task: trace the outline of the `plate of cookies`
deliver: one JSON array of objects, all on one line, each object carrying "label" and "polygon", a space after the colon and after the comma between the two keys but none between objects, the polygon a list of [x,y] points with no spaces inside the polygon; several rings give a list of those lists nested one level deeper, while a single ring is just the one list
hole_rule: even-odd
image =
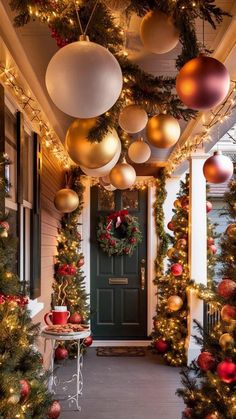
[{"label": "plate of cookies", "polygon": [[72,335],[86,331],[88,331],[87,330],[89,326],[87,325],[77,324],[67,323],[69,324],[61,325],[50,325],[46,326],[43,330],[44,333],[59,335]]}]

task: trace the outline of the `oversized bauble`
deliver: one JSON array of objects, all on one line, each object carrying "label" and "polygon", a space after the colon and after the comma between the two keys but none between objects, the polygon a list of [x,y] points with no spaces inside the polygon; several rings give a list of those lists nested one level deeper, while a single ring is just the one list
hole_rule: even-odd
[{"label": "oversized bauble", "polygon": [[214,357],[210,352],[204,351],[198,356],[197,363],[199,367],[202,371],[206,372],[215,368],[216,365],[216,361]]},{"label": "oversized bauble", "polygon": [[142,42],[144,46],[147,50],[156,54],[162,54],[166,53],[170,51],[176,47],[179,41],[179,31],[174,24],[172,17],[158,10],[159,11],[151,11],[146,14],[143,19],[141,23],[140,31],[140,35]]},{"label": "oversized bauble", "polygon": [[182,249],[186,248],[186,247],[188,243],[186,239],[180,239],[177,241],[176,248],[178,249]]},{"label": "oversized bauble", "polygon": [[130,134],[134,134],[139,132],[143,130],[146,126],[148,122],[148,116],[146,112],[141,106],[132,104],[134,105],[129,105],[122,109],[119,116],[119,124],[121,128],[125,131]]},{"label": "oversized bauble", "polygon": [[69,318],[68,322],[74,324],[80,324],[82,321],[82,316],[78,313],[76,312],[72,314]]},{"label": "oversized bauble", "polygon": [[131,144],[128,150],[128,155],[132,162],[133,161],[135,163],[140,164],[144,163],[149,160],[149,159],[151,155],[151,150],[148,144],[142,140],[140,139],[138,140],[137,140]]},{"label": "oversized bauble", "polygon": [[228,323],[231,323],[232,321],[236,321],[236,307],[228,304],[225,304],[221,310],[221,316],[222,320]]},{"label": "oversized bauble", "polygon": [[219,343],[222,349],[225,350],[229,349],[229,348],[234,346],[234,339],[231,334],[227,333],[222,334],[219,340]]},{"label": "oversized bauble", "polygon": [[167,225],[167,226],[170,231],[174,231],[174,224],[171,220]]},{"label": "oversized bauble", "polygon": [[48,419],[57,419],[60,415],[61,411],[61,407],[59,402],[55,400],[50,407],[47,414]]},{"label": "oversized bauble", "polygon": [[231,224],[227,227],[226,232],[227,236],[232,240],[232,239],[235,240],[236,240],[236,223],[233,223]]},{"label": "oversized bauble", "polygon": [[20,394],[22,399],[24,399],[29,396],[30,390],[30,386],[28,381],[24,379],[21,379],[20,382],[21,389],[20,390]]},{"label": "oversized bauble", "polygon": [[204,417],[206,418],[203,419],[219,419],[219,416],[217,412],[213,412],[215,413],[211,413]]},{"label": "oversized bauble", "polygon": [[236,381],[236,364],[229,359],[225,359],[225,360],[218,364],[217,369],[217,373],[220,379],[225,383],[230,384]]},{"label": "oversized bauble", "polygon": [[206,211],[208,214],[211,210],[212,212],[213,207],[212,203],[210,201],[206,201]]},{"label": "oversized bauble", "polygon": [[83,340],[83,344],[88,347],[92,345],[93,341],[93,340],[92,336],[90,336],[88,337]]},{"label": "oversized bauble", "polygon": [[154,116],[149,119],[146,129],[147,138],[150,143],[155,147],[160,148],[169,148],[173,146],[178,140],[181,132],[179,123],[173,116],[164,114]]},{"label": "oversized bauble", "polygon": [[80,166],[82,171],[88,176],[95,177],[103,177],[109,175],[109,174],[112,169],[116,164],[118,161],[120,157],[121,149],[121,142],[119,141],[118,145],[118,149],[115,155],[111,161],[105,165],[97,169],[90,169],[86,167],[82,166]]},{"label": "oversized bauble", "polygon": [[119,97],[122,89],[123,81],[122,72],[119,64],[115,57],[104,47],[93,42],[85,41],[80,41],[71,43],[58,51],[52,58],[47,68],[46,75],[46,85],[49,95],[56,106],[65,113],[77,118],[91,118],[99,116],[109,110],[115,103]]},{"label": "oversized bauble", "polygon": [[174,312],[180,310],[183,305],[183,299],[176,295],[173,296],[169,297],[167,301],[167,305],[169,310]]},{"label": "oversized bauble", "polygon": [[176,276],[181,276],[183,272],[183,267],[180,263],[176,263],[172,265],[171,268],[171,272],[174,276],[178,277]]},{"label": "oversized bauble", "polygon": [[215,245],[211,245],[208,247],[208,251],[212,254],[215,255],[217,252],[217,247]]},{"label": "oversized bauble", "polygon": [[217,287],[218,294],[222,297],[226,299],[233,298],[236,294],[236,282],[230,279],[226,278],[225,277],[218,285],[218,289]]},{"label": "oversized bauble", "polygon": [[214,238],[210,237],[207,239],[207,246],[209,246],[214,245],[215,241],[214,242]]},{"label": "oversized bauble", "polygon": [[169,346],[167,342],[166,341],[162,339],[157,339],[159,340],[156,340],[154,344],[155,345],[155,349],[159,352],[158,353],[164,354],[167,351]]},{"label": "oversized bauble", "polygon": [[184,65],[177,76],[176,83],[176,87],[177,93],[181,100],[188,108],[196,110],[209,110],[220,104],[225,98],[228,93],[230,86],[230,76],[225,66],[217,60],[211,57],[200,55],[200,56],[191,60]]},{"label": "oversized bauble", "polygon": [[88,139],[89,131],[96,126],[96,118],[89,119],[76,119],[70,126],[66,135],[65,146],[71,158],[76,164],[84,166],[90,169],[96,169],[105,165],[111,161],[116,154],[119,147],[120,141],[116,131],[114,130],[109,131],[100,142],[90,142]]},{"label": "oversized bauble", "polygon": [[70,213],[74,211],[78,206],[79,205],[79,201],[78,194],[74,191],[68,188],[66,188],[58,191],[55,196],[54,200],[54,204],[57,210],[64,213]]},{"label": "oversized bauble", "polygon": [[126,162],[125,158],[121,163],[119,163],[111,170],[110,175],[109,174],[111,184],[118,189],[123,190],[130,188],[135,182],[136,180],[136,173],[134,168]]},{"label": "oversized bauble", "polygon": [[223,154],[219,151],[215,151],[213,155],[206,160],[203,167],[203,172],[205,177],[208,182],[217,184],[219,183],[223,183],[229,180],[233,174],[234,169],[233,164],[230,158],[226,156],[222,155]]},{"label": "oversized bauble", "polygon": [[58,346],[55,350],[55,359],[58,360],[63,360],[68,358],[68,351],[67,349],[60,346]]}]

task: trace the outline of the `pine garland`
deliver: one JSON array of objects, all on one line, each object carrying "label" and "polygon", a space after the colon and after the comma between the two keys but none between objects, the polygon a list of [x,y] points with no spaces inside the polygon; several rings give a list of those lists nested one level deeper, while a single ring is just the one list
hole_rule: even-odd
[{"label": "pine garland", "polygon": [[[124,84],[122,94],[114,106],[105,114],[97,118],[97,126],[91,130],[88,138],[92,141],[101,141],[109,128],[118,129],[118,116],[121,109],[126,105],[127,101],[141,105],[148,112],[149,116],[165,111],[177,118],[182,118],[187,121],[195,116],[196,112],[185,107],[173,91],[175,84],[175,78],[155,77],[143,71],[122,54],[124,43],[122,35],[123,28],[117,25],[106,2],[100,0],[92,19],[91,26],[88,33],[91,41],[97,42],[110,50],[117,58],[121,66],[124,78]],[[195,21],[199,18],[208,22],[215,29],[217,23],[221,22],[227,13],[215,5],[215,0],[197,0],[193,2],[186,0],[133,0],[127,3],[126,16],[128,17],[135,13],[140,16],[151,10],[160,10],[172,16],[175,23],[180,32],[180,42],[182,46],[182,52],[176,59],[176,65],[179,70],[186,62],[198,55],[200,46],[197,40]],[[17,15],[14,20],[16,26],[22,26],[28,23],[32,18],[31,14],[47,24],[50,18],[50,32],[61,48],[68,43],[78,40],[80,33],[77,23],[71,25],[71,21],[77,22],[74,1],[63,0],[59,2],[52,0],[12,0],[8,2]],[[83,28],[85,28],[94,5],[94,0],[84,0],[80,7],[80,16]],[[123,135],[120,129],[119,134]]]}]

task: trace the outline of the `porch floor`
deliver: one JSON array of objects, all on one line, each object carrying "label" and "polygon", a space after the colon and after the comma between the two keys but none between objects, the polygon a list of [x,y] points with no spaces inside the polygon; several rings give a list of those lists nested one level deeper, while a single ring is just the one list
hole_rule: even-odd
[{"label": "porch floor", "polygon": [[[147,351],[146,357],[100,357],[96,356],[96,349],[90,348],[85,356],[83,369],[84,383],[83,395],[80,400],[81,412],[69,411],[63,410],[60,419],[72,419],[76,418],[87,419],[180,419],[183,407],[183,403],[175,394],[176,389],[180,386],[179,375],[179,370],[162,364],[159,358],[151,354]],[[61,370],[64,378],[68,379],[68,373],[75,369],[74,361],[67,361],[66,367]],[[63,409],[67,409],[64,405]]]}]

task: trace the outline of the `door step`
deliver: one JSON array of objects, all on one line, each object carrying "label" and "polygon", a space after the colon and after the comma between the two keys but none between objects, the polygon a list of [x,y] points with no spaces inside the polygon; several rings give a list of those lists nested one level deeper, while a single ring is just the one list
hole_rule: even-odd
[{"label": "door step", "polygon": [[93,347],[108,347],[106,346],[113,347],[117,347],[122,346],[127,347],[125,346],[134,347],[146,347],[150,345],[151,341],[151,340],[107,340],[94,340],[92,346]]}]

